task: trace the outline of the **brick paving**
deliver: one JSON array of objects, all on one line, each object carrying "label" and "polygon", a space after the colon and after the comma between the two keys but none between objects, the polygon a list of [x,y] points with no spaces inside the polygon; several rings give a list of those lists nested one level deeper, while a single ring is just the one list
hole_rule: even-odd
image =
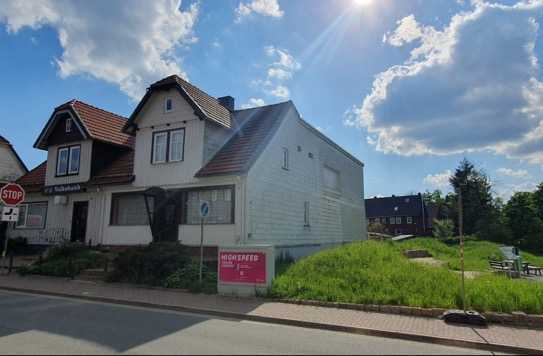
[{"label": "brick paving", "polygon": [[491,325],[487,328],[478,328],[450,325],[437,319],[402,315],[385,314],[372,312],[290,304],[254,299],[241,299],[211,295],[198,295],[177,291],[146,288],[129,285],[84,282],[48,277],[0,276],[0,288],[8,288],[68,296],[107,299],[118,302],[153,304],[158,307],[167,307],[193,309],[199,312],[238,314],[242,318],[261,317],[279,319],[295,322],[314,323],[333,327],[353,328],[371,331],[385,332],[463,341],[532,349],[543,351],[543,331],[497,325]]}]

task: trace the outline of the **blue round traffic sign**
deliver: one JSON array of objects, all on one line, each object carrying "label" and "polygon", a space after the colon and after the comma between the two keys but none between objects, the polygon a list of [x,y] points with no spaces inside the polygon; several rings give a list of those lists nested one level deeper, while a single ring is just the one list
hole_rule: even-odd
[{"label": "blue round traffic sign", "polygon": [[209,202],[205,201],[202,201],[200,204],[200,216],[203,218],[207,217],[209,213]]}]

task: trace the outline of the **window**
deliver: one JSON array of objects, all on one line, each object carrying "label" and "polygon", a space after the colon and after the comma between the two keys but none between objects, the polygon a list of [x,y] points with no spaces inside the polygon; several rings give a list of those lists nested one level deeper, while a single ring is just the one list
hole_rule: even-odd
[{"label": "window", "polygon": [[309,216],[310,210],[310,203],[309,201],[305,201],[304,204],[304,225],[305,227],[309,227],[310,225],[310,220]]},{"label": "window", "polygon": [[402,217],[396,217],[396,224],[402,224]]},{"label": "window", "polygon": [[76,146],[71,148],[70,149],[70,155],[68,171],[69,174],[77,174],[79,173],[80,161],[81,146]]},{"label": "window", "polygon": [[174,162],[182,161],[184,157],[183,158],[184,136],[184,130],[170,131],[170,142],[169,157],[169,161]]},{"label": "window", "polygon": [[412,217],[407,217],[407,224],[412,224],[413,222],[413,221]]},{"label": "window", "polygon": [[381,223],[384,224],[388,223],[387,222],[387,218],[383,217],[381,219]]},{"label": "window", "polygon": [[391,217],[389,218],[390,224],[394,225],[392,224],[396,224],[396,219],[395,217]]},{"label": "window", "polygon": [[47,202],[41,202],[37,203],[31,203],[20,205],[19,215],[19,219],[16,224],[16,228],[39,229],[44,229],[45,227],[47,212]]},{"label": "window", "polygon": [[167,113],[173,111],[173,102],[171,98],[166,98],[165,101],[165,112]]},{"label": "window", "polygon": [[340,190],[340,177],[339,172],[336,171],[330,168],[325,166],[324,169],[323,175],[324,185],[326,188],[338,191]]},{"label": "window", "polygon": [[283,148],[282,151],[283,149],[282,167],[284,170],[288,170],[289,168],[289,152],[287,148]]},{"label": "window", "polygon": [[59,148],[57,152],[56,176],[77,175],[79,173],[80,163],[81,150],[81,146],[77,145],[77,146]]},{"label": "window", "polygon": [[71,118],[67,118],[65,124],[65,131],[66,133],[70,133],[72,128],[72,120]]},{"label": "window", "polygon": [[232,196],[233,190],[230,186],[229,188],[200,190],[198,191],[188,191],[186,199],[186,223],[190,225],[199,224],[201,223],[201,218],[199,214],[200,201],[204,200],[210,202],[210,209],[208,217],[206,219],[206,224],[233,224],[234,220]]},{"label": "window", "polygon": [[153,133],[152,162],[154,164],[170,162],[178,162],[184,160],[184,151],[185,129],[176,129],[178,130],[165,131]]},{"label": "window", "polygon": [[[111,225],[120,226],[132,226],[149,225],[149,220],[144,197],[142,193],[129,193],[127,194],[116,194],[112,195],[111,217],[110,222]],[[154,205],[153,200],[149,198],[149,208],[153,213]]]}]

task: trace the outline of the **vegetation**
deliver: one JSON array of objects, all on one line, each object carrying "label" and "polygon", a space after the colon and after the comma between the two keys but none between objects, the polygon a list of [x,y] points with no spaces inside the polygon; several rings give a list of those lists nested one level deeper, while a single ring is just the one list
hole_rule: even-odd
[{"label": "vegetation", "polygon": [[176,242],[160,242],[151,244],[144,246],[138,246],[129,248],[120,254],[114,261],[114,270],[108,275],[108,281],[113,282],[124,282],[149,285],[154,286],[164,286],[168,277],[174,273],[184,269],[190,262],[190,257],[186,247]]},{"label": "vegetation", "polygon": [[60,277],[73,277],[77,275],[83,270],[87,269],[103,267],[105,263],[105,256],[100,252],[92,249],[84,245],[80,244],[67,243],[50,249],[45,259],[30,266],[18,268],[17,272],[21,275],[33,274],[40,275],[44,275]]},{"label": "vegetation", "polygon": [[[460,275],[456,272],[448,269],[458,269],[458,248],[430,238],[421,238],[401,243],[368,241],[356,243],[325,251],[301,260],[288,268],[273,282],[272,295],[277,297],[366,304],[397,305],[428,307],[457,308],[461,306],[460,291]],[[467,281],[467,306],[480,311],[490,311],[509,312],[518,310],[530,313],[543,313],[543,284],[529,281],[515,280],[488,273],[488,259],[501,256],[497,245],[491,242],[468,239],[466,246],[466,270],[487,271],[483,276]],[[427,249],[438,259],[447,262],[444,266],[427,266],[410,261],[401,254],[404,249]],[[538,261],[543,258],[531,255],[523,255],[526,259],[533,258]]]},{"label": "vegetation", "polygon": [[424,193],[425,201],[437,206],[439,211],[438,220],[451,219],[454,223],[456,232],[459,232],[458,220],[459,192],[462,196],[463,223],[463,233],[469,235],[475,235],[484,240],[517,246],[521,249],[528,250],[543,254],[543,182],[535,192],[521,192],[515,193],[506,204],[498,197],[493,196],[490,180],[482,170],[478,169],[468,160],[464,159],[450,178],[450,183],[454,191],[444,196],[439,190]]},{"label": "vegetation", "polygon": [[451,238],[454,234],[454,225],[452,221],[447,219],[442,220],[438,220],[436,219],[433,223],[433,236],[441,240],[445,240]]},{"label": "vegetation", "polygon": [[382,224],[378,222],[373,222],[368,225],[368,232],[384,234],[388,234],[389,232],[385,225]]},{"label": "vegetation", "polygon": [[187,289],[193,292],[202,292],[208,294],[213,294],[217,293],[217,273],[211,270],[205,265],[203,267],[203,275],[202,286],[199,282],[199,263],[191,263],[183,268],[178,270],[167,277],[163,286],[167,288]]}]

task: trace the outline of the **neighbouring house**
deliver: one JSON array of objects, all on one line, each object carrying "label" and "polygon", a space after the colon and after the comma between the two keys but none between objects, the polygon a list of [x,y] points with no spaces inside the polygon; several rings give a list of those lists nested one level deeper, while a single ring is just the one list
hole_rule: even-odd
[{"label": "neighbouring house", "polygon": [[365,213],[363,198],[363,164],[301,118],[292,101],[244,110],[235,110],[233,97],[214,98],[177,76],[170,76],[151,85],[128,119],[76,100],[65,103],[54,110],[33,147],[49,152],[47,160],[17,181],[27,190],[27,198],[21,209],[20,220],[9,236],[25,236],[33,244],[47,244],[69,240],[96,245],[123,246],[151,243],[155,239],[178,241],[194,248],[200,244],[200,200],[210,201],[210,211],[205,228],[205,245],[209,254],[214,254],[218,246],[271,244],[295,257],[329,246],[366,238]]},{"label": "neighbouring house", "polygon": [[28,170],[26,166],[17,153],[14,148],[8,140],[1,136],[0,137],[0,186],[4,185],[5,183],[12,182],[16,180],[28,172]]},{"label": "neighbouring house", "polygon": [[426,205],[424,201],[423,197],[420,193],[417,195],[382,197],[377,197],[365,200],[367,224],[374,224],[379,223],[384,227],[387,233],[394,235],[424,235],[431,234],[432,230],[432,222],[435,217],[435,209]]}]

